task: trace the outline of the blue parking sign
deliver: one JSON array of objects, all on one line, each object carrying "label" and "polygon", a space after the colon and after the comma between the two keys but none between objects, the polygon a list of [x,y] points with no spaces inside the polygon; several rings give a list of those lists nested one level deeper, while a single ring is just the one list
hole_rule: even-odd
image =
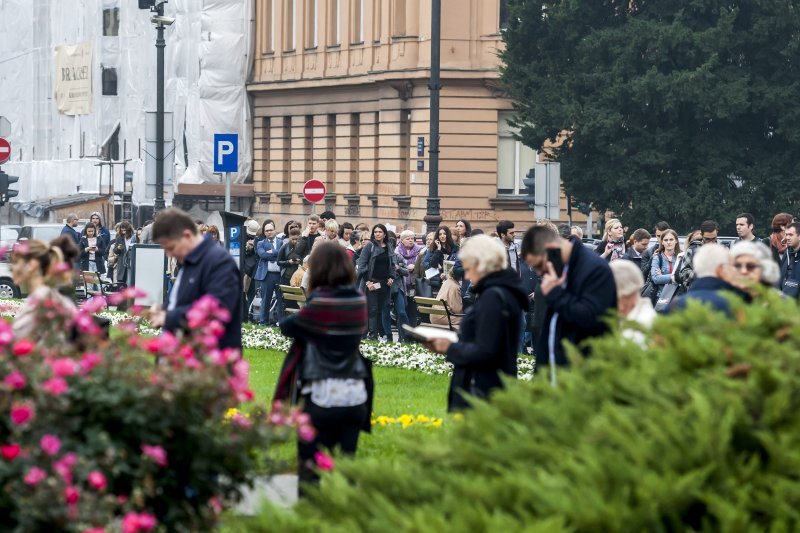
[{"label": "blue parking sign", "polygon": [[214,156],[213,168],[214,172],[238,172],[238,134],[214,134]]},{"label": "blue parking sign", "polygon": [[240,229],[238,226],[234,226],[229,228],[229,241],[239,240],[240,231]]}]

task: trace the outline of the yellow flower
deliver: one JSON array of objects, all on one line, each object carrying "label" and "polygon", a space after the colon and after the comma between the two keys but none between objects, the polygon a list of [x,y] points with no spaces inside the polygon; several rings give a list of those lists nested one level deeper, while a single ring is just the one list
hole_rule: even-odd
[{"label": "yellow flower", "polygon": [[229,408],[226,412],[224,416],[224,420],[229,420],[239,414],[239,413],[238,409],[234,408]]},{"label": "yellow flower", "polygon": [[416,423],[423,424],[428,423],[432,420],[430,418],[424,415],[420,414],[421,415],[418,415],[416,419]]},{"label": "yellow flower", "polygon": [[433,427],[437,427],[437,428],[442,426],[443,420],[440,418],[434,418],[430,423],[431,426]]},{"label": "yellow flower", "polygon": [[413,425],[414,423],[414,417],[408,414],[404,414],[399,417],[398,416],[397,422],[401,424],[402,424],[403,429],[406,429],[409,425]]}]

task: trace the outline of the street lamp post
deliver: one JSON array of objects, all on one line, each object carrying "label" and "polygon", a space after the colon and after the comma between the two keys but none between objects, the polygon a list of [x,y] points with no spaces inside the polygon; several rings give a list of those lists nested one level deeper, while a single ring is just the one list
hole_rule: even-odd
[{"label": "street lamp post", "polygon": [[439,154],[439,101],[441,85],[440,80],[441,13],[441,0],[432,0],[431,35],[431,57],[429,90],[430,94],[430,130],[429,153],[429,190],[426,213],[424,220],[427,228],[436,228],[441,222],[442,218],[440,214],[440,201],[438,189]]},{"label": "street lamp post", "polygon": [[164,50],[166,46],[164,35],[164,2],[159,2],[156,7],[157,17],[153,18],[157,31],[156,45],[157,57],[156,134],[156,176],[154,208],[154,214],[164,209],[165,205],[163,193],[164,183],[164,81],[165,74],[164,59]]}]

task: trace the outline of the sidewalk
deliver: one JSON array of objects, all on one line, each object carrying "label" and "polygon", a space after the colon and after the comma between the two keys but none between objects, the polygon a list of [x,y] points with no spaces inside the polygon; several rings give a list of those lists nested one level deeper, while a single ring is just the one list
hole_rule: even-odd
[{"label": "sidewalk", "polygon": [[236,514],[251,516],[255,515],[259,510],[265,499],[267,499],[273,503],[286,508],[292,506],[297,500],[297,475],[283,474],[257,480],[252,490],[246,489],[242,500],[234,510]]}]

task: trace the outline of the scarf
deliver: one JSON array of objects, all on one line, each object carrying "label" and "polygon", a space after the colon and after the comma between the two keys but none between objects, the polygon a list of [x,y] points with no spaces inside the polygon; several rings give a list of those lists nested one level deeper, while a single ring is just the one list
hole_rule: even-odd
[{"label": "scarf", "polygon": [[298,368],[307,342],[319,340],[318,347],[342,351],[359,348],[361,339],[367,330],[367,312],[366,299],[353,287],[320,287],[312,292],[305,304],[293,318],[295,325],[303,331],[303,336],[295,338],[283,363],[273,400],[297,400],[296,388]]},{"label": "scarf", "polygon": [[778,233],[772,233],[770,239],[770,244],[773,249],[777,250],[779,254],[783,254],[787,248],[787,244],[778,239]]}]

